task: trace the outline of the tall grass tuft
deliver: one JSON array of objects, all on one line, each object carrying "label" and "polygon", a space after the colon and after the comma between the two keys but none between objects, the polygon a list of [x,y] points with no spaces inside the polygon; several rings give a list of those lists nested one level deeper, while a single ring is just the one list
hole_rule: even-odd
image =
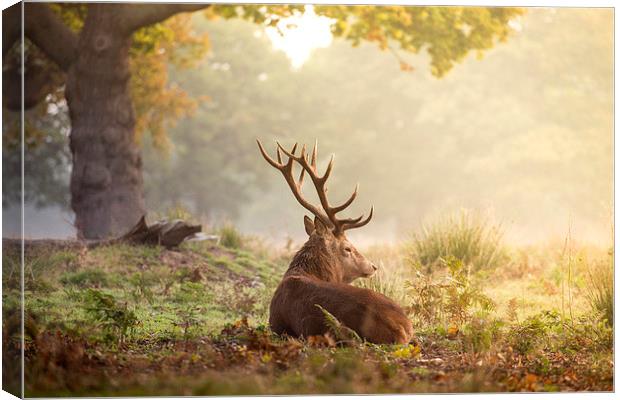
[{"label": "tall grass tuft", "polygon": [[241,233],[237,229],[234,225],[228,223],[224,225],[219,228],[218,233],[220,237],[220,244],[226,248],[235,249],[241,249],[244,243],[244,239]]},{"label": "tall grass tuft", "polygon": [[413,234],[408,246],[408,252],[409,260],[413,265],[422,267],[428,274],[441,265],[441,259],[455,258],[461,261],[475,272],[477,271],[493,269],[508,261],[508,254],[502,243],[503,237],[503,232],[500,225],[495,225],[487,218],[476,212],[461,210],[461,211],[443,218],[432,224],[423,226],[422,232]]},{"label": "tall grass tuft", "polygon": [[588,270],[588,279],[586,282],[586,296],[591,307],[594,311],[600,313],[607,321],[612,328],[613,326],[614,294],[614,277],[613,250],[610,250],[609,260],[595,264],[593,268]]}]

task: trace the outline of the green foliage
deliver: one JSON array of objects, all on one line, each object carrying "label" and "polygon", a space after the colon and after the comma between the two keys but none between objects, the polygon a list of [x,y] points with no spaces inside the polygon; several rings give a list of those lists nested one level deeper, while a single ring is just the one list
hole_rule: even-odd
[{"label": "green foliage", "polygon": [[322,312],[327,326],[329,330],[334,336],[334,337],[338,343],[362,343],[363,341],[357,333],[352,329],[351,329],[338,320],[335,316],[318,304],[314,305]]},{"label": "green foliage", "polygon": [[129,279],[129,283],[133,286],[133,290],[131,293],[135,300],[138,301],[144,299],[150,303],[152,302],[154,297],[153,286],[161,281],[160,280],[159,276],[151,271],[143,271],[132,274]]},{"label": "green foliage", "polygon": [[234,225],[230,224],[226,224],[218,229],[218,234],[220,237],[219,244],[227,248],[234,249],[238,249],[242,248],[244,240],[241,234]]},{"label": "green foliage", "polygon": [[591,307],[593,311],[602,315],[609,325],[613,327],[614,301],[614,273],[613,250],[610,250],[608,261],[596,263],[593,269],[588,271],[588,279],[586,285],[586,295]]},{"label": "green foliage", "polygon": [[87,289],[84,293],[84,308],[89,318],[94,322],[101,326],[106,334],[106,339],[111,341],[115,339],[119,346],[123,344],[128,334],[130,334],[138,323],[138,320],[134,311],[129,308],[127,303],[118,302],[113,295],[94,289]]},{"label": "green foliage", "polygon": [[508,333],[508,341],[514,350],[521,354],[528,354],[546,341],[548,333],[551,329],[561,326],[561,320],[558,312],[544,311],[529,317],[521,323],[512,326]]},{"label": "green foliage", "polygon": [[479,353],[483,351],[489,350],[493,343],[497,341],[501,335],[504,324],[501,320],[489,318],[488,315],[473,316],[468,322],[463,325],[460,331],[463,335],[461,340],[466,351],[470,352]]},{"label": "green foliage", "polygon": [[458,324],[462,324],[471,317],[470,311],[475,307],[479,308],[482,312],[487,313],[495,309],[495,304],[490,298],[483,293],[481,283],[472,278],[471,268],[465,266],[462,261],[453,257],[451,257],[444,261],[450,273],[450,282],[446,288],[447,301],[446,307],[450,320]]},{"label": "green foliage", "polygon": [[210,302],[210,295],[205,289],[203,284],[192,282],[182,282],[178,289],[175,292],[172,300],[180,306],[178,313],[178,321],[177,325],[182,328],[185,341],[189,338],[190,329],[201,322],[199,315],[204,309],[203,304]]},{"label": "green foliage", "polygon": [[[431,59],[431,73],[437,77],[442,77],[458,62],[462,61],[470,51],[477,51],[480,57],[483,50],[489,49],[498,41],[505,41],[511,30],[507,23],[513,18],[522,14],[523,10],[518,8],[448,7],[369,6],[346,6],[316,5],[315,10],[317,15],[328,17],[334,20],[331,30],[334,36],[343,38],[351,42],[353,46],[358,46],[364,41],[376,43],[382,51],[388,49],[395,52],[390,43],[396,43],[405,52],[417,53],[425,48]],[[291,6],[218,6],[209,11],[213,15],[218,14],[225,18],[237,17],[270,26],[276,26],[281,18],[301,13],[302,7],[297,5]],[[413,69],[398,55],[402,70],[408,71]]]},{"label": "green foliage", "polygon": [[424,226],[421,234],[414,234],[409,244],[409,255],[412,264],[423,266],[428,274],[443,263],[442,259],[456,258],[474,271],[486,270],[500,266],[508,260],[508,256],[502,244],[503,233],[500,226],[491,224],[489,220],[477,213],[463,210],[459,213],[450,215],[429,226]]},{"label": "green foliage", "polygon": [[428,323],[434,323],[441,322],[461,325],[470,320],[476,311],[487,314],[495,309],[495,303],[483,292],[480,281],[471,272],[471,268],[465,266],[462,261],[453,257],[449,257],[440,261],[447,267],[448,275],[436,280],[430,275],[425,275],[416,269],[416,279],[406,284],[410,287],[408,291],[411,301],[410,308],[413,316],[421,322]]},{"label": "green foliage", "polygon": [[84,288],[89,287],[101,287],[109,284],[109,276],[107,272],[99,268],[93,269],[86,269],[75,272],[67,272],[62,274],[60,278],[60,283],[67,285],[72,285]]},{"label": "green foliage", "polygon": [[507,334],[507,343],[516,351],[521,354],[529,354],[536,350],[543,349],[568,353],[578,352],[586,349],[591,352],[609,351],[613,346],[613,329],[603,320],[594,315],[584,315],[571,320],[563,320],[559,313],[555,311],[543,311],[529,317],[523,322],[511,326]]},{"label": "green foliage", "polygon": [[563,323],[563,328],[558,347],[563,351],[570,350],[574,352],[582,351],[583,349],[587,349],[592,352],[609,351],[613,349],[614,336],[613,327],[609,325],[606,319],[601,319],[599,315],[583,315],[572,320]]}]

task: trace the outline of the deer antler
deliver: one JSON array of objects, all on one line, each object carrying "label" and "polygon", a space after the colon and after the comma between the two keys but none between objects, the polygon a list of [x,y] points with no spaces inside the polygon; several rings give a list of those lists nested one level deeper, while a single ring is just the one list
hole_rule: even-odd
[{"label": "deer antler", "polygon": [[[327,190],[326,183],[333,169],[334,157],[333,154],[324,174],[320,176],[316,166],[318,147],[318,143],[315,143],[310,159],[306,152],[306,145],[303,146],[299,156],[295,155],[298,144],[296,143],[290,152],[285,149],[277,142],[276,154],[277,161],[273,160],[265,151],[260,141],[257,139],[259,150],[268,163],[281,172],[298,202],[323,222],[332,228],[334,235],[340,235],[346,230],[361,227],[367,224],[372,218],[374,209],[372,205],[368,217],[361,216],[356,218],[339,219],[336,214],[346,209],[356,198],[358,191],[358,184],[348,199],[339,206],[331,206],[327,198]],[[314,185],[321,204],[322,210],[313,205],[303,198],[301,191],[305,172],[309,175]],[[302,167],[298,181],[293,178],[293,161],[295,161]],[[282,162],[280,150],[288,157],[287,163]]]}]

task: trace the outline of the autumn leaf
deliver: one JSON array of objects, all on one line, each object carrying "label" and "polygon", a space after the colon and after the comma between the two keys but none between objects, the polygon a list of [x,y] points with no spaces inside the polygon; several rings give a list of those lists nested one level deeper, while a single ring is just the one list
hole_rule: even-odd
[{"label": "autumn leaf", "polygon": [[419,357],[421,353],[421,349],[418,345],[412,344],[408,344],[393,351],[391,354],[393,357],[405,359],[415,359]]}]

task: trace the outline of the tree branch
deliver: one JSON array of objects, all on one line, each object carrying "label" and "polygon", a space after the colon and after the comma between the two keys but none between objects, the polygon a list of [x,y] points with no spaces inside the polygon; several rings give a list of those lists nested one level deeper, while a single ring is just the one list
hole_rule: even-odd
[{"label": "tree branch", "polygon": [[3,26],[2,33],[2,51],[3,57],[5,57],[14,44],[21,36],[21,3],[16,3],[16,4],[2,11],[2,22]]},{"label": "tree branch", "polygon": [[40,3],[25,3],[25,35],[41,50],[45,53],[48,58],[54,62],[62,69],[66,71],[75,60],[77,53],[77,46],[78,38],[46,4]]},{"label": "tree branch", "polygon": [[178,13],[187,12],[191,12],[206,8],[211,4],[124,4],[115,6],[121,8],[119,15],[119,27],[124,33],[129,34],[142,27],[163,21],[172,16]]}]

